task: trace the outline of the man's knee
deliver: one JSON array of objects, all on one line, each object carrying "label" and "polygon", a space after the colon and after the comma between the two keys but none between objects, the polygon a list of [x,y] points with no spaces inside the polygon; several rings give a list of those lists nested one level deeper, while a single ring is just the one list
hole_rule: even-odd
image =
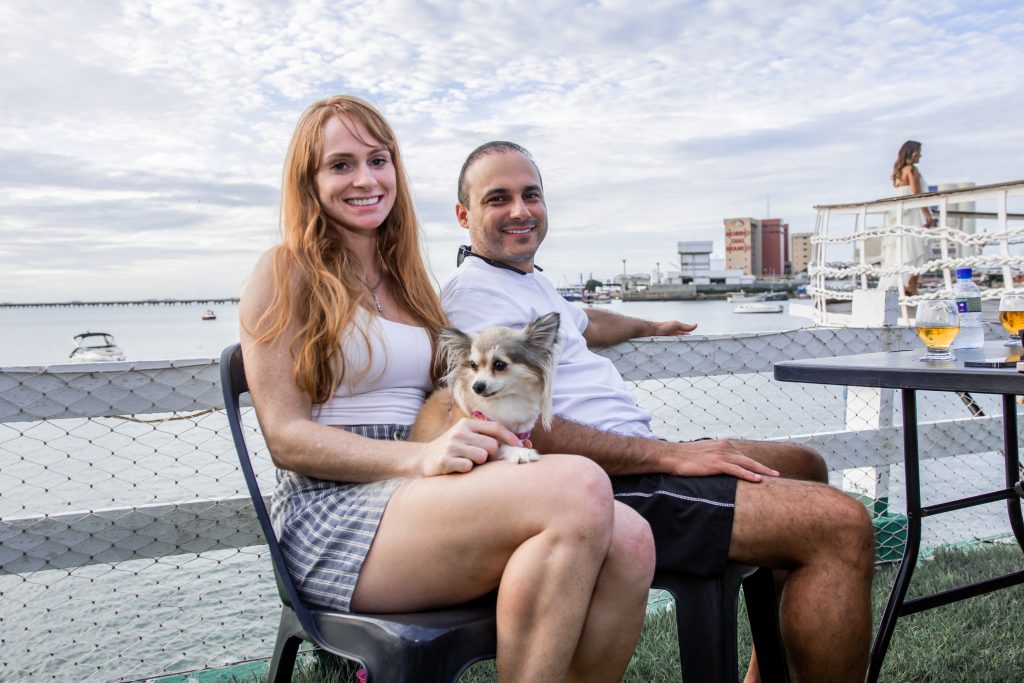
[{"label": "man's knee", "polygon": [[837,489],[826,484],[780,480],[771,480],[756,484],[740,482],[737,491],[737,501],[730,555],[732,559],[764,564],[763,560],[773,560],[778,563],[764,566],[793,567],[824,561],[836,561],[867,571],[873,566],[873,527],[865,507],[859,502]]},{"label": "man's knee", "polygon": [[825,512],[830,522],[830,527],[833,533],[833,546],[835,550],[845,556],[850,563],[858,566],[867,571],[871,571],[874,565],[874,527],[866,508],[862,503],[837,489],[829,489],[833,492],[831,504]]}]

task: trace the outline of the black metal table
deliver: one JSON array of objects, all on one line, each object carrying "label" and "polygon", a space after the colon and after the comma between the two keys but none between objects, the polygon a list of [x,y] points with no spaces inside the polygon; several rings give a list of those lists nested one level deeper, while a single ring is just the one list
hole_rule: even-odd
[{"label": "black metal table", "polygon": [[[867,682],[876,683],[898,618],[1024,582],[1024,570],[910,600],[904,599],[917,562],[920,547],[922,518],[929,516],[1006,499],[1010,526],[1019,545],[1024,551],[1024,518],[1021,507],[1024,487],[1020,479],[1016,397],[1024,393],[1024,375],[1015,369],[965,367],[964,361],[1006,356],[1009,350],[999,342],[990,342],[982,349],[956,350],[957,360],[942,362],[921,362],[922,349],[779,362],[774,365],[774,376],[778,381],[901,389],[908,528],[905,553],[873,644]],[[916,394],[918,390],[1002,394],[1005,485],[1003,489],[927,506],[921,505]]]}]

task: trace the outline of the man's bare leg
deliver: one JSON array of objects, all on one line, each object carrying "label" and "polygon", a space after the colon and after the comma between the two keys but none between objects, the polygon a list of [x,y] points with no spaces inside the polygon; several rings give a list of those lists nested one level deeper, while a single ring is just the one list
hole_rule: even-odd
[{"label": "man's bare leg", "polygon": [[782,442],[755,441],[735,439],[727,440],[744,454],[761,463],[778,471],[783,478],[828,483],[828,467],[823,457],[811,448],[801,445]]},{"label": "man's bare leg", "polygon": [[[739,450],[753,459],[778,471],[781,477],[828,484],[828,471],[826,462],[817,452],[806,446],[781,442],[773,442],[730,439],[729,441]],[[757,660],[756,652],[752,647],[749,664],[744,683],[761,683]],[[773,572],[776,594],[782,596],[789,572],[785,570],[777,570]]]},{"label": "man's bare leg", "polygon": [[[826,683],[842,681],[862,681],[867,667],[871,625],[870,589],[874,566],[873,528],[863,505],[834,488],[821,484],[773,478],[757,484],[738,482],[735,518],[729,558],[738,562],[790,571],[780,602],[780,621],[794,683]],[[757,680],[756,666],[752,666],[746,681]]]}]

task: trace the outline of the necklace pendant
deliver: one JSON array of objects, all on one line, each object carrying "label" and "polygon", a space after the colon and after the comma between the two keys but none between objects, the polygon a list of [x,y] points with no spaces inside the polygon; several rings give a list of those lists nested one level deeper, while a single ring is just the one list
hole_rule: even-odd
[{"label": "necklace pendant", "polygon": [[376,307],[378,311],[382,313],[384,309],[376,293],[377,292],[372,292],[372,296]]}]

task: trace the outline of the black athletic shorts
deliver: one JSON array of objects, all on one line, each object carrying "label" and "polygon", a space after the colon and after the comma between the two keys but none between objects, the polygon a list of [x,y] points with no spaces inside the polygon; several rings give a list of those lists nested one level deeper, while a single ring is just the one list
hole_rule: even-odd
[{"label": "black athletic shorts", "polygon": [[656,566],[657,570],[680,571],[700,576],[717,576],[723,573],[727,564],[733,524],[737,481],[735,477],[724,475],[701,477],[686,477],[658,474],[611,476],[615,499],[630,506],[642,515],[650,524],[656,545]]}]

